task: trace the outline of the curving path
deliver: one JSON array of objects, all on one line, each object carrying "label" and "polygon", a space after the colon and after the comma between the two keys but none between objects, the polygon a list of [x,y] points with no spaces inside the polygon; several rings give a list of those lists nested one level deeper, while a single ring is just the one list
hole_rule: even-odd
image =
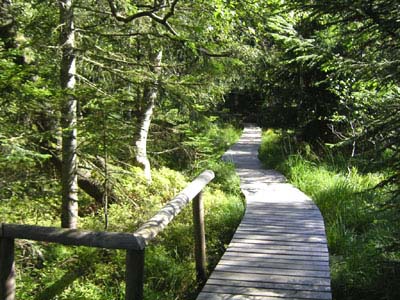
[{"label": "curving path", "polygon": [[283,175],[273,170],[264,170],[258,158],[258,149],[261,142],[261,129],[250,125],[245,128],[241,139],[225,153],[224,159],[233,161],[241,181],[241,188],[246,198],[247,206],[245,214],[227,250],[196,300],[244,300],[327,299],[331,299],[329,263],[329,258],[325,234],[324,222],[319,210],[309,197],[287,182]]}]

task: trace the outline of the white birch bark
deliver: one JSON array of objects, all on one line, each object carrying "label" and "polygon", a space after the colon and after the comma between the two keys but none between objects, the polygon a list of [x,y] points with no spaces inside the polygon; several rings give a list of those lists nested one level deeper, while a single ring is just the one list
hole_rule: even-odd
[{"label": "white birch bark", "polygon": [[149,130],[157,97],[158,97],[159,88],[159,84],[158,79],[161,73],[162,50],[160,50],[155,57],[153,62],[154,66],[154,71],[157,78],[156,82],[152,84],[144,91],[144,95],[146,107],[143,113],[142,118],[139,129],[139,134],[137,140],[135,141],[136,151],[136,160],[139,165],[143,168],[145,176],[148,182],[151,182],[152,179],[151,174],[151,168],[149,160],[147,156],[147,142]]},{"label": "white birch bark", "polygon": [[62,194],[62,203],[61,226],[65,228],[76,228],[78,220],[78,196],[77,153],[77,101],[73,94],[75,88],[76,60],[74,51],[75,43],[73,0],[59,0],[60,8],[60,23],[61,27],[60,40],[60,45],[62,52],[62,56],[60,72],[60,84],[65,96],[62,103],[62,118],[61,123],[63,132],[62,135],[62,168],[61,172]]}]

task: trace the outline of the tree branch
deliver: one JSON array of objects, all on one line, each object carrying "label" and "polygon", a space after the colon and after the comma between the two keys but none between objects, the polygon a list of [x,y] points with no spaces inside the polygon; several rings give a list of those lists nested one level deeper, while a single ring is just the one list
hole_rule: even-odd
[{"label": "tree branch", "polygon": [[124,16],[120,14],[114,2],[114,0],[108,0],[109,5],[111,10],[112,15],[119,21],[126,23],[128,23],[136,19],[146,16],[150,17],[150,14],[158,10],[158,8],[152,7],[148,10],[142,11],[139,12],[129,16]]},{"label": "tree branch", "polygon": [[167,28],[173,35],[178,35],[177,33],[168,22],[168,19],[174,15],[176,6],[179,0],[174,0],[169,7],[169,10],[162,18],[155,13],[165,8],[164,6],[158,6],[148,7],[148,10],[143,10],[131,15],[127,16],[122,15],[118,10],[113,0],[108,0],[109,5],[111,10],[111,14],[119,21],[126,23],[128,23],[136,19],[143,17],[148,17]]}]

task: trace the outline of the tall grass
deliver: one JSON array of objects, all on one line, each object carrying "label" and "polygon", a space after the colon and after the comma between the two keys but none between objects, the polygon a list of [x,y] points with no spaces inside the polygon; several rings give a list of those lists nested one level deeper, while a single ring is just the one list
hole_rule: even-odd
[{"label": "tall grass", "polygon": [[323,150],[324,156],[316,155],[308,145],[295,142],[291,134],[280,131],[269,130],[264,133],[262,145],[260,149],[260,157],[267,167],[273,167],[283,172],[293,184],[310,196],[320,209],[325,221],[330,257],[331,274],[334,299],[400,299],[400,253],[394,245],[399,242],[398,228],[399,224],[397,213],[391,210],[381,209],[389,196],[384,190],[373,189],[382,179],[382,174],[376,173],[360,172],[356,166],[356,161],[351,161],[338,151],[334,152],[327,148]]}]

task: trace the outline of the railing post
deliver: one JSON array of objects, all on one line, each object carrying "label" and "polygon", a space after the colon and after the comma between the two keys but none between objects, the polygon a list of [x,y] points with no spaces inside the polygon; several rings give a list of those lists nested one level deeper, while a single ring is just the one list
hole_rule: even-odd
[{"label": "railing post", "polygon": [[206,250],[205,237],[204,214],[203,193],[201,190],[200,193],[194,198],[192,203],[193,209],[194,236],[195,244],[195,252],[196,270],[197,280],[202,283],[205,282],[207,277],[206,272]]},{"label": "railing post", "polygon": [[0,237],[0,300],[15,300],[15,274],[14,251],[14,239]]},{"label": "railing post", "polygon": [[126,250],[126,287],[125,300],[143,300],[144,271],[145,250]]}]

